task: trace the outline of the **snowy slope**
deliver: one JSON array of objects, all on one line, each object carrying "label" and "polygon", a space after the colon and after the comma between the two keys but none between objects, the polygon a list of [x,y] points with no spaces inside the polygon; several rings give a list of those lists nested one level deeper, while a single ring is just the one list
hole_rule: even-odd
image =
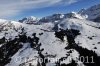
[{"label": "snowy slope", "polygon": [[[58,25],[59,27],[60,28],[65,30],[66,29],[72,29],[79,30],[81,34],[82,35],[77,36],[76,40],[75,38],[76,43],[79,43],[79,46],[85,47],[89,49],[90,50],[94,50],[98,53],[100,54],[99,50],[100,52],[100,45],[97,43],[100,42],[100,24],[99,23],[95,23],[91,21],[76,19],[67,19],[63,21]],[[98,50],[95,50],[94,47],[97,47]],[[89,39],[90,36],[92,39]]]},{"label": "snowy slope", "polygon": [[[49,53],[45,55],[48,55],[49,57],[49,55],[53,56],[57,55],[56,59],[57,57],[58,59],[64,56],[66,56],[66,52],[64,48],[65,48],[66,44],[66,40],[65,42],[61,42],[57,37],[56,39],[54,32],[50,32],[49,28],[48,30],[49,24],[37,25],[30,25],[24,24],[17,22],[8,22],[5,20],[1,20],[1,23],[0,24],[4,23],[5,25],[4,29],[5,28],[9,29],[7,31],[3,30],[2,31],[0,34],[2,34],[2,37],[0,38],[5,37],[7,41],[15,40],[14,39],[15,38],[17,38],[15,37],[22,33],[22,28],[24,28],[23,34],[24,33],[26,33],[27,36],[32,37],[32,34],[35,33],[36,33],[36,36],[39,37],[39,43],[43,44],[42,45],[40,49],[44,48],[43,54],[47,53]],[[28,42],[24,43],[25,44],[21,43],[23,46],[16,54],[15,52],[15,56],[14,54],[11,58],[12,59],[9,64],[6,65],[9,66],[14,66],[12,65],[16,66],[20,66],[18,65],[25,62],[25,59],[29,58],[30,60],[32,59],[36,59],[37,62],[38,56],[39,58],[38,51],[36,49],[32,49],[30,46],[30,43]],[[14,62],[17,57],[21,57],[21,62],[15,63],[17,62]],[[10,29],[8,28],[8,24],[10,24]],[[43,33],[43,35],[38,35],[41,33]],[[1,48],[3,45],[4,44],[1,44]],[[15,29],[18,29],[16,32]],[[60,53],[58,52],[62,52],[62,54]],[[7,33],[7,35],[4,34]],[[10,38],[14,38],[12,39],[10,39]],[[59,47],[56,46],[60,45],[59,46]],[[54,47],[53,48],[53,49],[50,48]],[[13,28],[14,27],[16,28]],[[59,51],[56,51],[57,50]]]},{"label": "snowy slope", "polygon": [[[59,63],[62,65],[74,64],[74,63],[75,59],[77,61],[76,64],[80,66],[81,61],[76,59],[76,57],[78,58],[83,55],[84,56],[85,56],[83,52],[82,54],[83,50],[89,56],[90,56],[90,53],[93,53],[92,55],[99,59],[100,54],[99,50],[100,52],[100,24],[98,23],[94,23],[94,22],[83,19],[69,18],[65,19],[64,19],[57,24],[56,26],[58,26],[58,31],[56,32],[53,30],[52,30],[54,27],[55,26],[54,23],[46,23],[39,25],[30,25],[17,22],[14,21],[0,20],[0,26],[1,30],[0,35],[0,54],[3,56],[0,56],[0,64],[2,66],[29,66],[30,62],[31,64],[32,65],[37,66],[40,64],[43,66],[52,66],[59,65]],[[50,61],[48,62],[43,62],[39,59],[45,60],[43,59],[47,59]],[[83,61],[82,65],[88,66],[88,64],[85,64]],[[96,60],[94,64],[98,64],[96,66],[99,64]],[[97,54],[99,56],[94,56]],[[93,51],[95,51],[95,53],[92,52]],[[94,66],[93,64],[90,66]],[[75,45],[72,45],[73,43]],[[57,61],[61,60],[60,61],[60,62]],[[71,44],[72,46],[70,47]],[[4,38],[5,36],[5,40]],[[71,36],[71,40],[70,38]],[[73,59],[74,61],[72,61]],[[6,41],[3,41],[4,40]],[[6,49],[3,49],[4,48]],[[70,62],[71,61],[73,62]]]}]

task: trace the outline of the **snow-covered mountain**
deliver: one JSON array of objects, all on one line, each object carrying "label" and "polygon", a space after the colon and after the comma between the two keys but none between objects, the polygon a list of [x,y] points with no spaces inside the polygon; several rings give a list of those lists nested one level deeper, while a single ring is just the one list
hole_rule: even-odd
[{"label": "snow-covered mountain", "polygon": [[[0,20],[0,41],[0,65],[3,66],[33,66],[56,66],[54,65],[61,66],[73,66],[74,63],[74,66],[80,65],[78,66],[99,66],[100,58],[100,44],[100,25],[99,23],[95,23],[91,21],[89,21],[82,19],[70,18],[66,18],[68,19],[64,19],[57,24],[57,28],[56,32],[53,28],[56,26],[52,24],[54,23],[46,23],[38,25],[33,25],[25,24],[18,22],[4,20]],[[83,57],[89,57],[89,63],[84,62],[78,59],[82,56]],[[91,59],[92,56],[94,60]]]},{"label": "snow-covered mountain", "polygon": [[48,23],[49,22],[56,23],[63,20],[63,19],[68,18],[73,18],[82,19],[86,19],[88,17],[86,15],[82,15],[75,12],[70,12],[72,13],[62,14],[52,14],[54,15],[44,17],[39,20],[40,24],[41,22],[44,23]]},{"label": "snow-covered mountain", "polygon": [[37,18],[33,16],[22,18],[24,19],[19,20],[19,22],[29,24],[35,24],[46,23],[50,22],[55,23],[60,21],[66,18],[71,18],[84,19],[90,20],[96,22],[100,22],[100,4],[96,4],[98,5],[95,5],[87,9],[82,9],[78,12],[73,12],[65,14],[59,14],[61,13],[50,15],[52,16],[47,16],[40,19]]},{"label": "snow-covered mountain", "polygon": [[[38,20],[34,17],[28,17],[24,19],[23,19],[19,22],[12,21],[0,19],[0,66],[99,66],[100,64],[100,23],[97,23],[86,19],[89,17],[89,14],[88,17],[86,15],[88,14],[84,14],[82,13],[86,11],[84,9],[79,12],[81,13],[76,13],[74,12],[66,14],[54,14],[51,16],[43,17],[42,19]],[[33,22],[36,21],[35,23]],[[37,24],[38,23],[40,24]]]},{"label": "snow-covered mountain", "polygon": [[33,16],[29,16],[31,17],[26,17],[21,20],[19,20],[19,22],[29,24],[37,24],[38,20],[39,19]]},{"label": "snow-covered mountain", "polygon": [[89,16],[88,17],[87,19],[97,22],[100,22],[100,4],[96,4],[98,5],[95,5],[87,9],[82,9],[79,13],[83,14],[84,16],[84,14]]},{"label": "snow-covered mountain", "polygon": [[44,17],[39,20],[40,23],[43,23],[54,22],[52,23],[57,22],[63,19],[64,18],[64,14],[52,14],[54,15]]}]

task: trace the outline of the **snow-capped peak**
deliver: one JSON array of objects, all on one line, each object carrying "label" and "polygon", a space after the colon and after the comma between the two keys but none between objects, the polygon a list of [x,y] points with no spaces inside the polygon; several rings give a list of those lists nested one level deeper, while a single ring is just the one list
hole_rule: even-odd
[{"label": "snow-capped peak", "polygon": [[37,23],[38,19],[37,17],[31,16],[30,17],[26,17],[21,20],[19,20],[19,22],[24,23],[30,24],[34,24]]},{"label": "snow-capped peak", "polygon": [[72,12],[67,14],[71,17],[69,18],[73,18],[82,19],[86,19],[87,17],[87,15],[82,15],[76,12]]},{"label": "snow-capped peak", "polygon": [[31,17],[26,17],[27,19],[32,20],[37,20],[37,18],[33,16],[29,16]]},{"label": "snow-capped peak", "polygon": [[98,5],[95,5],[87,9],[84,9],[79,12],[80,14],[84,15],[88,15],[88,18],[86,19],[98,22],[100,22],[100,4],[96,4]]},{"label": "snow-capped peak", "polygon": [[63,19],[65,16],[66,15],[58,13],[56,14],[52,14],[54,15],[44,17],[39,20],[39,22],[45,23],[52,22],[52,23],[57,22]]}]

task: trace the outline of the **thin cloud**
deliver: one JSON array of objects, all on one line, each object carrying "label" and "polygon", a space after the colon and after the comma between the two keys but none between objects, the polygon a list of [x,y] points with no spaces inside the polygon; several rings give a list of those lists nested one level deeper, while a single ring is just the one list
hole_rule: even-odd
[{"label": "thin cloud", "polygon": [[4,17],[15,16],[19,14],[25,10],[28,9],[32,9],[41,8],[48,7],[56,5],[68,5],[76,2],[79,0],[0,0],[0,17]]}]

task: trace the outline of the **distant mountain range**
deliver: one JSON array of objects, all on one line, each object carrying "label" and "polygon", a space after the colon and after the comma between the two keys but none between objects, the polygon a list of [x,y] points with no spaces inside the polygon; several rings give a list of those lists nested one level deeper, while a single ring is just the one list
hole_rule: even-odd
[{"label": "distant mountain range", "polygon": [[57,22],[64,19],[65,18],[74,18],[85,19],[90,20],[96,22],[100,22],[100,4],[93,6],[87,9],[82,9],[78,12],[73,12],[65,14],[54,14],[50,16],[42,17],[44,18],[38,19],[38,18],[33,16],[24,18],[21,20],[18,21],[20,22],[30,24],[34,23],[32,24],[40,23],[44,23],[53,22]]}]

